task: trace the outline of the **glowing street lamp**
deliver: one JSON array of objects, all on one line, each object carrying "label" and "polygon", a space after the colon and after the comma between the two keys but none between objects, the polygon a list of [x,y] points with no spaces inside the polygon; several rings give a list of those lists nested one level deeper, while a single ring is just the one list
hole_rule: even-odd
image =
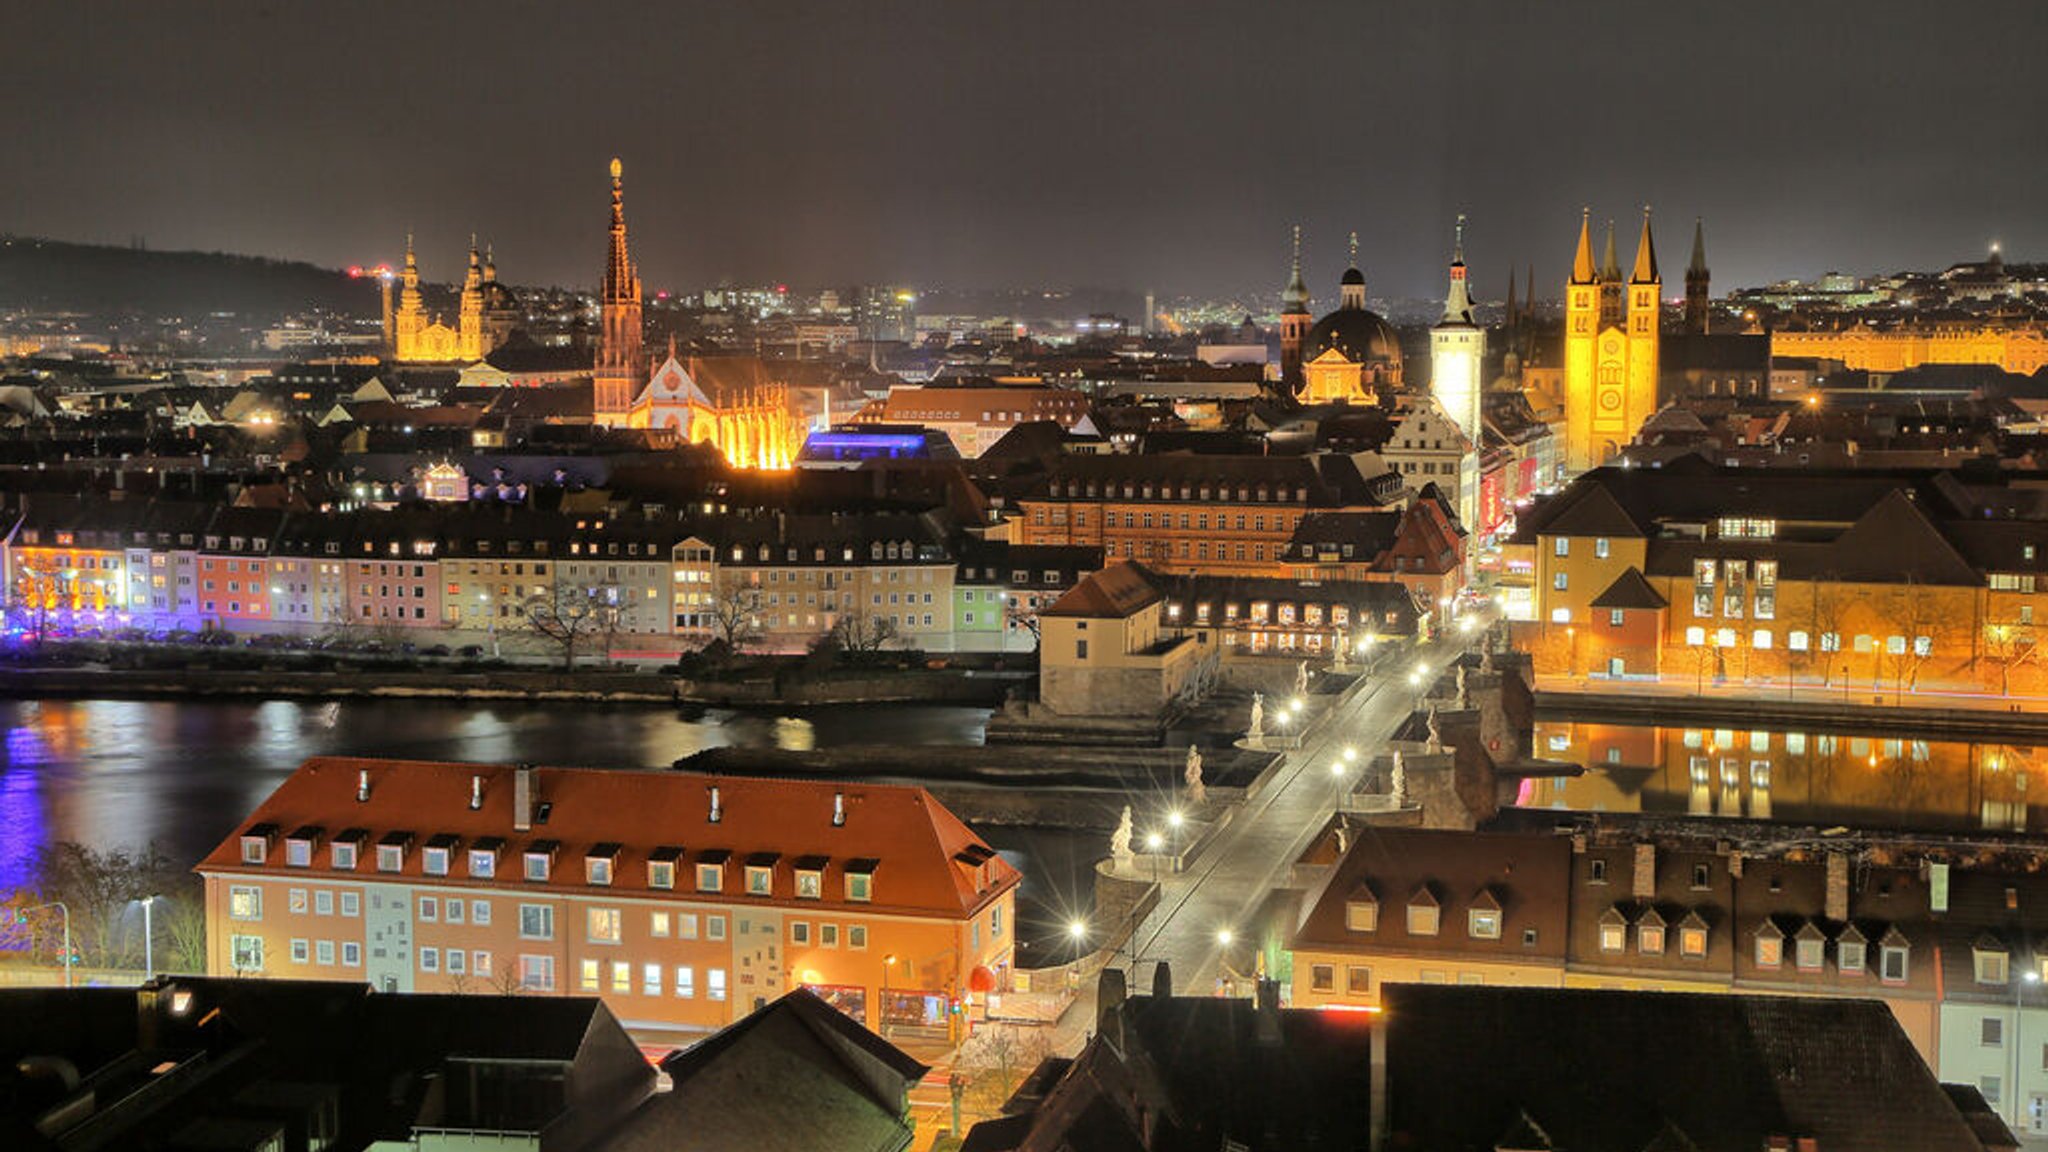
[{"label": "glowing street lamp", "polygon": [[1230,946],[1234,940],[1234,933],[1229,927],[1219,928],[1216,934],[1216,938],[1219,945],[1226,947]]}]

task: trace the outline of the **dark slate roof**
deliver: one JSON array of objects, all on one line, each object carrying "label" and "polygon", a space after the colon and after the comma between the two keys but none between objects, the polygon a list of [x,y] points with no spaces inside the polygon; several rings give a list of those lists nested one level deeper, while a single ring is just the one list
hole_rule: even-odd
[{"label": "dark slate roof", "polygon": [[1648,1146],[1692,1146],[1709,1152],[1753,1152],[1772,1136],[1810,1136],[1831,1152],[1881,1152],[1908,1147],[1927,1152],[1982,1152],[1972,1128],[1934,1079],[1885,1004],[1877,1000],[1461,986],[1392,985],[1383,992],[1389,1071],[1389,1121],[1392,1145],[1460,1152],[1492,1149],[1525,1111],[1560,1147],[1580,1152],[1642,1152]]},{"label": "dark slate roof", "polygon": [[1668,601],[1650,585],[1639,569],[1630,566],[1604,591],[1591,602],[1591,607],[1598,609],[1636,609],[1661,610],[1668,607]]}]

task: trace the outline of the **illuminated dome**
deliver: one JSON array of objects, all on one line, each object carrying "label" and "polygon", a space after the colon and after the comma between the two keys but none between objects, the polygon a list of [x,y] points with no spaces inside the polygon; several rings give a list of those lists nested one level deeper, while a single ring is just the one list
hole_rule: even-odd
[{"label": "illuminated dome", "polygon": [[1311,362],[1333,348],[1347,360],[1357,364],[1380,363],[1398,365],[1402,359],[1398,338],[1392,326],[1376,313],[1364,308],[1341,308],[1326,315],[1313,326],[1304,343],[1303,359]]}]

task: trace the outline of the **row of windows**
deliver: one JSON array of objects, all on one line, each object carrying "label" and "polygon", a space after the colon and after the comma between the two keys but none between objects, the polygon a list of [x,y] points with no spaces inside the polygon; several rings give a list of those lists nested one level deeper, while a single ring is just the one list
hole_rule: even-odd
[{"label": "row of windows", "polygon": [[[630,962],[614,961],[610,963],[610,991],[616,995],[627,995],[635,992],[634,967]],[[664,965],[650,962],[640,965],[639,991],[646,996],[664,995]],[[676,966],[673,970],[673,983],[669,986],[674,997],[688,999],[697,997],[696,969],[692,966]],[[593,993],[602,991],[603,962],[586,958],[580,962],[579,987],[581,991]],[[727,971],[722,968],[706,968],[705,972],[704,995],[707,1000],[722,1001],[727,1000]],[[422,951],[422,970],[431,971],[427,964],[427,950]]]},{"label": "row of windows", "polygon": [[[1373,971],[1368,965],[1345,965],[1345,995],[1370,996],[1373,983]],[[1333,994],[1336,990],[1336,965],[1327,963],[1312,963],[1310,967],[1310,987],[1313,992]],[[1418,974],[1419,982],[1425,984],[1450,984],[1449,972],[1440,969],[1422,968]],[[1458,985],[1479,986],[1484,984],[1483,973],[1468,971],[1457,972]]]},{"label": "row of windows", "polygon": [[[1686,629],[1686,644],[1691,647],[1711,646],[1719,648],[1737,647],[1740,638],[1736,628],[1722,627],[1710,634],[1703,626],[1693,626]],[[1932,656],[1932,637],[1891,635],[1883,640],[1883,650],[1887,655],[1902,656],[1910,650],[1913,656],[1923,658]],[[1801,653],[1812,650],[1814,637],[1806,630],[1792,630],[1786,634],[1786,649]],[[1775,644],[1775,633],[1769,629],[1756,629],[1748,634],[1749,647],[1759,650],[1771,650]],[[1878,638],[1868,634],[1859,634],[1852,638],[1853,652],[1870,655],[1879,649]],[[1822,632],[1818,638],[1818,651],[1836,652],[1841,650],[1841,635],[1834,632]]]},{"label": "row of windows", "polygon": [[[377,871],[395,873],[403,871],[410,833],[392,833],[374,847]],[[542,884],[553,878],[554,851],[549,849],[521,853],[522,879]],[[775,896],[774,865],[746,864],[743,871],[744,891],[747,895]],[[481,879],[496,879],[499,849],[471,847],[465,854],[468,876]],[[422,871],[429,876],[450,876],[456,848],[431,843],[422,850]],[[586,884],[611,887],[615,879],[615,855],[593,854],[584,857]],[[796,868],[792,870],[794,895],[800,899],[823,899],[823,868]],[[724,862],[699,862],[695,867],[696,891],[711,893],[724,891],[727,867]],[[336,870],[354,871],[359,865],[361,841],[340,838],[330,844],[330,866]],[[647,861],[648,888],[672,891],[676,886],[677,862],[672,859]],[[843,874],[845,899],[858,903],[872,900],[872,872],[848,871]],[[314,841],[292,836],[286,840],[286,865],[303,869],[312,865]],[[268,857],[268,838],[263,835],[244,835],[241,840],[241,859],[246,864],[264,864]]]}]

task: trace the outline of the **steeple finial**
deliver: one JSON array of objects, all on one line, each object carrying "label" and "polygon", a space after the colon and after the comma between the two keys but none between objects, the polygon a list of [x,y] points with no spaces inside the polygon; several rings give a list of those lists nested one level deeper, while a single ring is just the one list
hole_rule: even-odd
[{"label": "steeple finial", "polygon": [[1474,321],[1462,245],[1465,216],[1459,213],[1456,221],[1454,255],[1448,271],[1448,288],[1441,326],[1472,326]]},{"label": "steeple finial", "polygon": [[1637,284],[1657,283],[1661,281],[1653,244],[1651,225],[1651,207],[1646,204],[1643,208],[1643,221],[1639,245],[1630,282]]},{"label": "steeple finial", "polygon": [[1292,250],[1290,279],[1282,294],[1282,311],[1289,314],[1305,314],[1310,297],[1302,274],[1301,259],[1301,227],[1297,224],[1292,227]]},{"label": "steeple finial", "polygon": [[1349,233],[1348,240],[1348,261],[1350,267],[1356,267],[1358,263],[1358,233],[1354,230]]},{"label": "steeple finial", "polygon": [[1454,263],[1464,264],[1463,251],[1463,233],[1467,217],[1461,212],[1456,218],[1454,249]]},{"label": "steeple finial", "polygon": [[1586,207],[1582,209],[1581,231],[1576,248],[1571,277],[1571,284],[1590,284],[1596,281],[1598,274],[1594,263],[1590,235],[1590,208]]}]

